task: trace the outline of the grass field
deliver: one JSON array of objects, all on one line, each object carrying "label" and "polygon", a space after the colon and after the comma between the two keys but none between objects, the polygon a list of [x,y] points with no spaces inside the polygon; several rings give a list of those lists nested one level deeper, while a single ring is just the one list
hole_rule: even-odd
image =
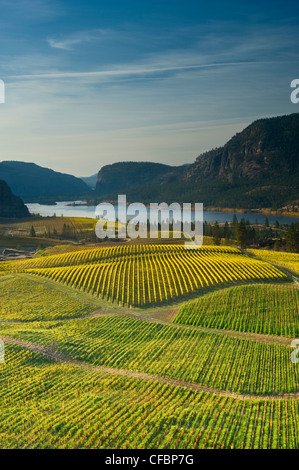
[{"label": "grass field", "polygon": [[57,217],[36,217],[13,221],[9,221],[2,219],[0,221],[0,231],[8,231],[13,236],[26,237],[30,236],[31,227],[34,227],[37,236],[43,236],[49,232],[53,233],[55,229],[58,234],[62,232],[64,225],[68,225],[73,233],[78,233],[88,231],[93,231],[97,221],[95,219],[84,217],[85,218],[73,217],[59,217],[59,213]]},{"label": "grass field", "polygon": [[0,365],[1,395],[1,416],[0,448],[159,448],[163,449],[230,448],[299,448],[299,368],[291,360],[291,340],[298,335],[298,287],[281,271],[268,263],[247,256],[235,248],[210,246],[189,251],[178,245],[133,245],[129,247],[110,247],[61,252],[59,248],[47,250],[45,255],[31,260],[1,262],[0,338],[5,342],[5,363]]}]

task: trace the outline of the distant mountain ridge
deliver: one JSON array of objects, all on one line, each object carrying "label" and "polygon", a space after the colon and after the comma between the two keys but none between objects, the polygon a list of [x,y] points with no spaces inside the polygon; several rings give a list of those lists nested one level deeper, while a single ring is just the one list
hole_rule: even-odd
[{"label": "distant mountain ridge", "polygon": [[80,179],[88,185],[91,189],[95,189],[97,181],[98,173],[95,174],[88,177],[80,177]]},{"label": "distant mountain ridge", "polygon": [[115,191],[122,192],[135,187],[145,186],[149,186],[157,184],[166,184],[176,180],[181,167],[175,167],[168,165],[158,163],[146,162],[131,162],[127,161],[112,164],[102,167],[98,174],[96,189],[96,194],[100,196],[111,193]]},{"label": "distant mountain ridge", "polygon": [[206,207],[221,207],[247,209],[262,208],[278,209],[288,205],[299,205],[299,113],[257,120],[229,140],[223,147],[217,148],[199,155],[193,164],[177,167],[141,162],[130,162],[118,163],[104,167],[99,171],[96,193],[100,200],[106,199],[115,200],[117,193],[126,190],[127,198],[130,202],[137,201],[148,203],[152,201],[179,202],[203,202]]},{"label": "distant mountain ridge", "polygon": [[30,215],[28,208],[26,207],[21,199],[13,194],[11,190],[5,181],[0,180],[0,218],[16,218],[29,217]]},{"label": "distant mountain ridge", "polygon": [[5,180],[12,190],[14,194],[28,201],[32,201],[50,198],[56,199],[61,198],[71,198],[80,197],[90,193],[90,188],[81,179],[71,175],[62,173],[31,163],[15,161],[4,161],[0,163],[0,179]]},{"label": "distant mountain ridge", "polygon": [[233,137],[223,146],[204,153],[198,156],[193,164],[174,166],[159,163],[126,161],[104,166],[98,173],[95,190],[90,189],[95,185],[95,175],[82,179],[41,167],[33,163],[6,161],[0,163],[0,179],[5,180],[15,194],[28,202],[43,202],[49,200],[65,200],[86,199],[91,202],[99,202],[103,200],[117,201],[117,194],[126,194],[129,202],[198,202],[203,202],[206,207],[222,207],[244,209],[266,208],[277,209],[290,206],[299,207],[299,112],[289,115],[257,120]]}]

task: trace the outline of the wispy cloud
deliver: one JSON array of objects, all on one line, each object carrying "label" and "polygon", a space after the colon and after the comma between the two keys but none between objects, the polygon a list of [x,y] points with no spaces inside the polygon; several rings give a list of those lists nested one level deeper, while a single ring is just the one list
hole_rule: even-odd
[{"label": "wispy cloud", "polygon": [[3,15],[4,19],[8,15],[13,15],[15,21],[18,22],[19,20],[33,22],[37,20],[49,20],[57,16],[61,15],[63,11],[63,7],[61,3],[57,0],[14,0],[13,2],[10,0],[1,0],[1,16]]},{"label": "wispy cloud", "polygon": [[62,41],[52,39],[48,39],[47,41],[50,46],[50,47],[63,50],[70,50],[74,45],[82,42],[82,40],[81,39],[77,39],[61,40]]},{"label": "wispy cloud", "polygon": [[157,67],[153,66],[149,67],[144,66],[128,68],[119,68],[107,70],[80,72],[60,72],[26,75],[10,76],[6,78],[13,79],[52,79],[75,78],[104,78],[116,76],[121,77],[123,76],[146,75],[168,72],[210,68],[230,67],[246,65],[266,64],[275,63],[275,61],[237,61],[235,62],[226,62],[212,63],[189,65],[174,65],[166,67]]},{"label": "wispy cloud", "polygon": [[97,42],[105,40],[116,40],[119,36],[119,32],[108,29],[96,29],[88,31],[82,31],[76,32],[70,35],[62,37],[48,38],[47,41],[50,47],[63,50],[72,50],[74,45],[84,43]]}]

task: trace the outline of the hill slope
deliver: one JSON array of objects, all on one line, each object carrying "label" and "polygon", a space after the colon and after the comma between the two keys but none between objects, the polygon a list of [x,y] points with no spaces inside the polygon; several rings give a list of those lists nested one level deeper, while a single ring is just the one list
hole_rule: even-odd
[{"label": "hill slope", "polygon": [[20,198],[14,195],[9,187],[5,181],[0,180],[0,217],[7,218],[16,218],[29,217],[30,215],[28,209]]},{"label": "hill slope", "polygon": [[47,168],[41,167],[33,163],[29,163],[14,161],[5,161],[0,163],[0,178],[6,181],[14,193],[28,201],[40,200],[44,198],[51,198],[68,197],[66,198],[80,197],[90,192],[90,188],[82,180],[71,175],[60,173]]},{"label": "hill slope", "polygon": [[115,192],[116,190],[120,194],[124,191],[134,188],[147,186],[151,186],[157,184],[165,184],[175,180],[181,167],[175,167],[158,163],[146,162],[121,162],[105,166],[99,171],[96,188],[96,194],[100,196]]}]

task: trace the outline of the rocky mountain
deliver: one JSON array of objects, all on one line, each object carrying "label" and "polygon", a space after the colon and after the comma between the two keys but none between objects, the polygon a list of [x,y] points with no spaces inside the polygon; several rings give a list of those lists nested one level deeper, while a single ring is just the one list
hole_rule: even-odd
[{"label": "rocky mountain", "polygon": [[0,218],[16,218],[29,217],[30,215],[28,209],[20,198],[14,195],[9,187],[5,181],[0,180]]},{"label": "rocky mountain", "polygon": [[289,115],[265,119],[261,119],[254,122],[241,132],[237,134],[222,147],[205,153],[198,156],[195,162],[188,170],[185,176],[185,180],[199,181],[206,179],[216,179],[224,181],[235,181],[245,178],[249,180],[256,180],[269,179],[277,177],[287,177],[299,172],[299,113]]},{"label": "rocky mountain", "polygon": [[90,193],[90,189],[87,184],[80,179],[74,176],[54,171],[50,169],[39,166],[33,163],[29,163],[14,161],[4,161],[0,163],[0,178],[6,181],[14,193],[28,202],[41,201],[49,199],[57,200],[63,198],[68,199],[79,198]]},{"label": "rocky mountain", "polygon": [[[268,208],[277,209],[287,206],[299,206],[299,113],[289,115],[257,120],[241,132],[232,137],[224,146],[199,155],[193,164],[179,167],[173,167],[165,165],[140,163],[134,162],[110,165],[102,169],[98,174],[97,194],[107,199],[114,200],[118,194],[126,190],[127,200],[132,202],[136,200],[147,203],[152,201],[179,202],[203,202],[206,207],[223,207],[243,209]],[[153,167],[147,165],[159,165]]]}]

